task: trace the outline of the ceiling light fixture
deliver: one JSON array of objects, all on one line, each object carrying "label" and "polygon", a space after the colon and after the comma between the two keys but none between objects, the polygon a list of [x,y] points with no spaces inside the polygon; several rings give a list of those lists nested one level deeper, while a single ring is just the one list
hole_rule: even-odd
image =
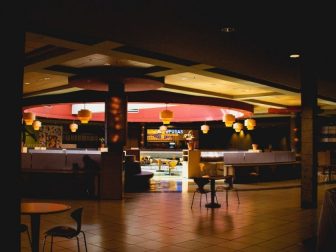
[{"label": "ceiling light fixture", "polygon": [[162,124],[159,128],[159,130],[161,133],[165,133],[167,129],[167,126],[163,125]]},{"label": "ceiling light fixture", "polygon": [[230,26],[226,27],[222,27],[221,29],[221,32],[230,33],[235,31],[235,28]]},{"label": "ceiling light fixture", "polygon": [[236,132],[240,132],[243,128],[243,124],[238,122],[236,123],[235,124],[234,122],[233,127]]},{"label": "ceiling light fixture", "polygon": [[204,133],[202,134],[207,134],[210,128],[209,125],[205,124],[203,125],[201,125],[201,131]]},{"label": "ceiling light fixture", "polygon": [[256,125],[256,121],[254,119],[248,118],[250,119],[246,119],[244,122],[245,127],[246,126],[248,130],[253,130]]},{"label": "ceiling light fixture", "polygon": [[23,113],[23,120],[24,120],[26,125],[32,125],[34,120],[35,120],[35,114],[31,112],[25,112],[27,113]]},{"label": "ceiling light fixture", "polygon": [[34,130],[38,131],[42,125],[41,121],[35,120],[32,124]]},{"label": "ceiling light fixture", "polygon": [[289,57],[294,59],[295,58],[300,58],[300,54],[296,53],[293,53],[292,55],[291,53]]},{"label": "ceiling light fixture", "polygon": [[162,120],[163,124],[170,124],[171,119],[172,121],[173,115],[173,111],[167,109],[167,103],[166,105],[166,109],[160,112],[160,119]]},{"label": "ceiling light fixture", "polygon": [[84,105],[84,109],[79,110],[77,116],[77,117],[81,122],[83,124],[87,124],[92,117],[92,112],[90,110],[86,109],[85,108],[85,103]]},{"label": "ceiling light fixture", "polygon": [[76,132],[78,128],[78,124],[77,124],[73,122],[73,124],[72,122],[69,126],[70,131],[71,129],[71,132]]},{"label": "ceiling light fixture", "polygon": [[232,126],[235,121],[235,116],[232,114],[224,114],[223,117],[223,122],[224,122],[226,127],[232,127]]}]

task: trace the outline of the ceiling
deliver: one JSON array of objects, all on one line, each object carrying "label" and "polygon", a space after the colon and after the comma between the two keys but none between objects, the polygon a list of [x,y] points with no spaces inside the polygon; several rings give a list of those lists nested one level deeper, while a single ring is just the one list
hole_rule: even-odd
[{"label": "ceiling", "polygon": [[[290,54],[296,52],[301,54],[319,51],[322,54],[315,55],[318,84],[318,104],[322,110],[332,115],[336,109],[336,79],[332,73],[334,65],[332,57],[336,55],[332,38],[327,31],[329,22],[332,16],[326,16],[313,23],[304,16],[297,16],[297,11],[304,7],[291,5],[292,9],[278,8],[279,13],[274,10],[263,12],[256,8],[238,8],[232,5],[205,5],[198,3],[189,4],[163,3],[159,1],[141,1],[134,2],[124,1],[82,1],[81,6],[74,1],[43,1],[30,4],[26,8],[25,62],[23,88],[24,97],[58,94],[80,91],[82,89],[69,84],[69,77],[76,76],[81,68],[94,66],[115,67],[135,67],[144,69],[145,76],[159,80],[165,84],[158,90],[200,96],[206,96],[245,102],[254,105],[254,115],[272,115],[270,108],[282,109],[288,113],[296,111],[300,104],[300,59],[289,59]],[[229,33],[225,32],[225,27],[233,27],[235,31]],[[323,26],[317,26],[324,21]]]}]

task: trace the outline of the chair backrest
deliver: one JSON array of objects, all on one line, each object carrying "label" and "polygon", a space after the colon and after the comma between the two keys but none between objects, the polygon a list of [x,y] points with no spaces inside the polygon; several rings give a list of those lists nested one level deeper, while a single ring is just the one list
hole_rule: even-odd
[{"label": "chair backrest", "polygon": [[172,161],[169,161],[168,165],[170,166],[168,167],[175,168],[178,162],[178,160],[171,160]]},{"label": "chair backrest", "polygon": [[75,233],[79,234],[81,230],[82,215],[83,207],[80,207],[76,209],[71,213],[71,217],[76,221],[77,227],[77,232]]},{"label": "chair backrest", "polygon": [[194,178],[194,181],[197,185],[199,190],[202,190],[200,191],[204,190],[204,186],[209,183],[209,179],[207,178]]}]

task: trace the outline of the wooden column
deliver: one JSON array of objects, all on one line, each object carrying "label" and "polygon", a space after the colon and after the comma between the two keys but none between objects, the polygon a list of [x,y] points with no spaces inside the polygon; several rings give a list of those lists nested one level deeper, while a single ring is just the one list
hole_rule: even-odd
[{"label": "wooden column", "polygon": [[102,154],[101,190],[101,199],[123,199],[123,147],[126,141],[127,127],[127,99],[124,90],[124,83],[117,81],[112,81],[108,83],[109,87],[105,103],[105,141],[109,151]]},{"label": "wooden column", "polygon": [[301,208],[317,208],[317,149],[317,118],[317,81],[316,70],[314,66],[315,58],[310,50],[308,50],[301,56],[301,134]]}]

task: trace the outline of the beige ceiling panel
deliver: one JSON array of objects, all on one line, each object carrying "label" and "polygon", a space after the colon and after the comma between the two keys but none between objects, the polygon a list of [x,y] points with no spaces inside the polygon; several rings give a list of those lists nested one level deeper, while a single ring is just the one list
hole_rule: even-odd
[{"label": "beige ceiling panel", "polygon": [[266,88],[254,87],[250,85],[241,84],[210,77],[205,76],[189,72],[185,72],[183,73],[169,75],[165,77],[165,83],[183,87],[196,89],[224,94],[231,95],[240,95],[259,94],[264,93],[270,90]]},{"label": "beige ceiling panel", "polygon": [[61,86],[69,84],[68,83],[68,78],[67,76],[50,74],[37,72],[27,72],[29,73],[24,73],[24,79],[23,92],[24,94],[52,88]]},{"label": "beige ceiling panel", "polygon": [[262,101],[270,103],[281,104],[285,106],[300,106],[301,102],[301,98],[300,94],[296,94],[298,95],[281,95],[273,96],[261,97],[255,98],[259,101]]},{"label": "beige ceiling panel", "polygon": [[153,66],[153,65],[141,62],[131,60],[123,59],[118,59],[118,58],[105,55],[101,54],[92,54],[87,56],[67,61],[60,65],[71,67],[82,68],[80,67],[100,66],[107,65],[123,67],[134,67],[147,68]]}]

